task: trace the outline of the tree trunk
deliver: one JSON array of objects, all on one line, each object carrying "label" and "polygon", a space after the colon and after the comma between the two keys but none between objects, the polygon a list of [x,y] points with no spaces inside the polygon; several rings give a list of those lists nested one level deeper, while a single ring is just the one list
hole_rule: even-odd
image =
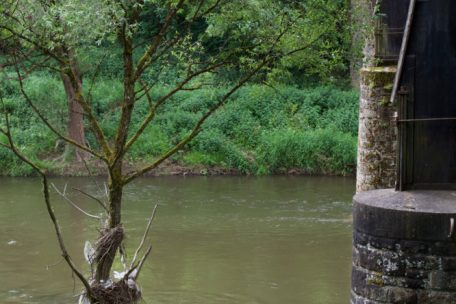
[{"label": "tree trunk", "polygon": [[[79,144],[85,146],[86,143],[85,140],[83,110],[81,105],[77,101],[75,95],[75,90],[73,86],[69,77],[65,74],[61,72],[61,77],[63,82],[67,98],[68,112],[68,132],[69,138],[73,140]],[[78,148],[75,148],[75,159],[79,162],[87,158],[88,157],[88,153]],[[80,82],[82,86],[82,79],[78,72],[77,78],[79,83]]]},{"label": "tree trunk", "polygon": [[135,95],[134,63],[133,58],[133,46],[131,37],[123,33],[122,38],[124,49],[123,60],[124,58],[124,99],[122,105],[122,112],[118,128],[116,133],[115,150],[109,166],[109,212],[108,220],[105,226],[106,227],[97,243],[97,254],[100,258],[96,259],[97,265],[95,276],[95,282],[105,281],[109,279],[112,266],[117,252],[122,243],[124,235],[121,220],[121,207],[124,182],[122,172],[122,166],[125,150],[125,144],[128,136],[128,132],[134,107]]},{"label": "tree trunk", "polygon": [[95,275],[95,282],[105,281],[109,279],[113,263],[117,252],[122,243],[124,234],[122,225],[121,224],[121,205],[123,193],[122,173],[121,162],[119,162],[110,170],[109,179],[109,212],[108,219],[97,243],[96,254],[95,260],[97,264]]}]

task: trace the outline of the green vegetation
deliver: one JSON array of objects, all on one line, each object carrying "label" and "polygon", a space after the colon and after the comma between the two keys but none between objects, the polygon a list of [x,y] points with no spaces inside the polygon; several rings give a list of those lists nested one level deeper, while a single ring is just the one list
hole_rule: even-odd
[{"label": "green vegetation", "polygon": [[[172,158],[174,162],[187,166],[216,167],[227,170],[235,170],[243,174],[272,174],[283,173],[330,174],[346,175],[354,173],[356,161],[356,149],[358,93],[329,85],[302,89],[286,85],[269,86],[263,85],[251,85],[240,89],[228,104],[207,121],[202,131],[195,140]],[[160,156],[190,132],[205,109],[223,92],[223,88],[208,88],[195,91],[185,91],[175,95],[169,103],[158,113],[155,121],[145,131],[128,153],[128,159],[131,164],[140,163]],[[67,164],[61,156],[64,152],[64,145],[45,127],[31,110],[15,85],[10,82],[3,82],[4,99],[12,114],[12,125],[18,145],[52,172]],[[65,95],[60,79],[53,78],[47,74],[35,74],[24,82],[26,91],[47,114],[53,124],[63,129],[67,125]],[[94,85],[91,93],[95,111],[106,134],[111,137],[115,134],[119,114],[117,101],[122,99],[122,86],[117,80],[103,78]],[[6,149],[0,149],[0,171],[6,175],[28,175],[34,172]],[[132,126],[135,131],[148,109],[147,99],[143,98],[138,104],[132,119]],[[161,87],[151,93],[152,98],[158,97],[169,88]],[[95,145],[95,139],[89,134],[87,139],[90,145]]]},{"label": "green vegetation", "polygon": [[[180,1],[173,4],[179,7],[174,20],[165,27],[167,34],[157,51],[157,58],[141,61],[151,55],[146,50],[165,22],[169,7],[160,1],[149,1],[129,7],[132,15],[124,14],[125,9],[115,1],[106,3],[69,1],[64,5],[57,1],[50,11],[40,1],[28,0],[16,11],[12,1],[0,8],[6,22],[0,22],[0,63],[9,62],[10,66],[3,69],[0,81],[0,94],[9,110],[15,141],[25,155],[53,173],[87,174],[80,161],[88,155],[71,153],[68,144],[45,126],[23,97],[11,59],[23,50],[32,49],[32,55],[20,55],[19,70],[31,71],[23,81],[25,92],[53,126],[79,144],[97,151],[105,149],[95,135],[93,120],[97,120],[109,145],[114,146],[122,115],[129,117],[122,107],[125,97],[124,76],[135,70],[126,71],[122,52],[125,48],[115,29],[125,22],[132,22],[129,37],[133,46],[131,57],[134,62],[145,65],[132,87],[138,92],[145,86],[151,87],[150,96],[143,95],[134,104],[127,136],[132,137],[150,111],[151,105],[178,86],[192,70],[202,70],[213,65],[208,72],[194,77],[184,86],[192,89],[178,90],[160,106],[152,122],[127,150],[126,159],[128,165],[135,167],[155,160],[188,136],[208,108],[215,105],[238,81],[258,67],[248,85],[235,93],[226,104],[205,122],[197,137],[169,158],[176,164],[233,171],[245,174],[272,174],[293,172],[311,174],[353,174],[356,160],[357,111],[357,93],[348,89],[349,63],[356,56],[351,37],[353,27],[350,21],[349,0],[263,1],[201,1],[201,6]],[[0,173],[4,175],[31,175],[34,171],[6,149],[0,149]],[[81,85],[82,99],[65,89],[71,75]],[[82,109],[69,111],[87,102],[96,117],[82,116]],[[64,60],[44,64],[34,59],[35,55],[50,59],[63,58]],[[20,12],[28,18],[11,19],[11,12]],[[21,44],[14,44],[12,37],[18,38]],[[90,23],[90,31],[83,27]],[[261,60],[271,60],[263,65]]]}]

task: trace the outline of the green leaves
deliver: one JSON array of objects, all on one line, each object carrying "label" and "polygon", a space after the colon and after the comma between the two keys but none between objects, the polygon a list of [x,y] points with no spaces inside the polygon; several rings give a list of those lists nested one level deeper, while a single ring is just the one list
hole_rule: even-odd
[{"label": "green leaves", "polygon": [[51,51],[64,46],[71,49],[74,49],[85,44],[100,44],[104,40],[112,40],[115,36],[116,30],[123,17],[123,13],[115,2],[106,0],[99,1],[83,0],[71,0],[47,2],[32,0],[22,0],[17,2],[17,5],[10,4],[0,8],[0,26],[6,28],[7,33],[12,31],[22,37],[21,42],[26,45],[33,46],[38,45]]}]

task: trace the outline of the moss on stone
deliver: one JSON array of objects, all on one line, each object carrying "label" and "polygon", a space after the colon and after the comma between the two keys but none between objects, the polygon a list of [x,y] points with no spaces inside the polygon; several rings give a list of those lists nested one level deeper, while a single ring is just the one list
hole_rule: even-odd
[{"label": "moss on stone", "polygon": [[386,90],[391,90],[393,87],[394,80],[397,68],[393,67],[366,67],[361,69],[360,73],[363,83],[372,88],[382,88]]},{"label": "moss on stone", "polygon": [[385,284],[384,280],[382,278],[381,274],[374,273],[372,276],[367,278],[367,284],[371,285],[380,286],[384,286]]}]

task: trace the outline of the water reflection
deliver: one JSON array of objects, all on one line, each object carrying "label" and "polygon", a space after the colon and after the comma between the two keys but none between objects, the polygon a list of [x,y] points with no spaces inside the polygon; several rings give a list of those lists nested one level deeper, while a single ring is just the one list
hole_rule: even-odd
[{"label": "water reflection", "polygon": [[[242,304],[311,303],[344,303],[348,301],[351,248],[351,199],[354,189],[353,179],[320,177],[271,177],[253,178],[231,177],[195,177],[187,178],[165,177],[138,180],[126,190],[123,221],[128,233],[127,245],[133,249],[138,242],[154,204],[158,203],[160,207],[152,232],[153,252],[140,280],[144,290],[145,303],[164,304],[188,303],[211,304],[238,303]],[[73,303],[80,286],[74,283],[69,271],[59,256],[57,245],[40,196],[40,184],[38,179],[0,179],[0,275],[2,283],[0,289],[0,303]],[[64,236],[75,261],[80,265],[84,265],[82,250],[85,240],[95,238],[98,222],[86,217],[54,195],[54,204],[64,230]],[[95,193],[101,190],[100,183],[81,178],[53,180],[59,187],[69,181],[69,187],[77,187]],[[75,193],[75,199],[86,209],[94,213],[100,212],[98,205]]]}]

